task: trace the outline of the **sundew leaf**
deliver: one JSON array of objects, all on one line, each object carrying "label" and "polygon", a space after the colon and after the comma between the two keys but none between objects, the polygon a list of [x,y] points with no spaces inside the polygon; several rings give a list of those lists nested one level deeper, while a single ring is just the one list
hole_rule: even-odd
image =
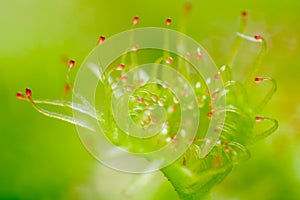
[{"label": "sundew leaf", "polygon": [[[89,56],[85,63],[88,67],[79,72],[79,77],[84,76],[86,82],[96,83],[96,87],[87,87],[78,80],[72,88],[69,78],[70,69],[74,67],[75,61],[71,59],[66,80],[73,93],[73,101],[59,100],[37,100],[33,98],[30,89],[26,89],[25,94],[17,93],[17,97],[30,102],[35,109],[44,115],[74,124],[87,131],[81,139],[88,137],[96,144],[87,148],[98,160],[105,161],[108,166],[113,166],[117,169],[129,172],[132,166],[138,173],[151,171],[159,169],[173,186],[179,197],[183,200],[209,199],[211,189],[228,175],[234,166],[250,158],[248,146],[274,132],[278,126],[278,122],[271,118],[258,115],[277,89],[276,82],[268,77],[258,77],[257,70],[266,51],[266,43],[263,37],[256,35],[252,37],[244,34],[246,23],[247,13],[243,12],[240,28],[230,56],[226,63],[208,76],[199,74],[199,69],[193,63],[201,63],[200,67],[215,67],[214,61],[201,45],[191,47],[185,43],[187,39],[182,36],[174,39],[174,32],[167,30],[172,21],[169,17],[166,21],[167,28],[163,30],[163,40],[151,41],[163,47],[158,51],[148,48],[143,49],[142,43],[134,43],[139,36],[137,32],[131,31],[128,39],[124,33],[127,44],[125,53],[121,51],[122,42],[117,43],[116,49],[105,48],[106,43],[111,44],[116,37],[106,41],[104,36],[99,37],[99,43],[103,48],[96,48]],[[232,74],[233,68],[232,64],[240,47],[241,39],[262,44],[254,67],[245,83],[234,80]],[[263,99],[256,105],[251,104],[249,100],[250,87],[263,81],[268,81],[272,82],[272,87]],[[50,105],[65,108],[73,111],[74,116],[47,110],[41,105]],[[111,60],[105,58],[101,60],[98,55],[109,54],[114,55],[118,50],[124,54]],[[264,121],[273,123],[269,128],[256,131],[255,126]],[[150,36],[162,30],[158,29],[150,33],[146,29],[142,37]],[[134,16],[132,28],[139,22],[139,18]],[[224,121],[218,119],[211,127],[212,121],[223,117]],[[163,153],[156,153],[165,148],[168,149]],[[140,163],[136,163],[137,158],[144,161]],[[89,94],[87,88],[96,93]],[[221,82],[223,87],[214,86]],[[207,132],[213,133],[206,138]],[[226,102],[223,106],[217,102]],[[166,162],[173,155],[171,162]],[[109,140],[106,144],[103,139]],[[167,50],[174,48],[173,52]],[[129,155],[129,159],[123,155]],[[143,167],[138,167],[142,163]]]}]

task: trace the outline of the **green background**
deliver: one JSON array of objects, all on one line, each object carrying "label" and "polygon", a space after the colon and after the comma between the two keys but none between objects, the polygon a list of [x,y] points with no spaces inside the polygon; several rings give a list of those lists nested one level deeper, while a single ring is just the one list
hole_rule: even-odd
[{"label": "green background", "polygon": [[[15,98],[15,93],[27,87],[32,88],[34,97],[60,98],[65,82],[66,64],[61,61],[65,58],[74,58],[79,65],[95,45],[99,36],[103,34],[107,37],[130,28],[133,16],[137,15],[141,18],[138,27],[156,26],[163,27],[166,18],[170,16],[173,20],[172,29],[179,29],[179,20],[182,12],[183,0],[123,0],[62,0],[43,1],[33,0],[0,0],[0,162],[0,199],[129,199],[133,196],[137,199],[162,199],[164,195],[171,197],[175,195],[170,185],[164,184],[160,190],[156,188],[164,179],[158,172],[153,179],[148,178],[141,180],[136,176],[117,173],[101,166],[85,149],[81,143],[74,126],[39,114],[28,104]],[[250,16],[247,33],[251,35],[258,33],[265,36],[269,46],[267,55],[263,63],[263,75],[270,75],[278,81],[278,91],[263,113],[279,120],[281,126],[273,135],[251,147],[252,157],[249,161],[237,166],[227,178],[212,191],[213,199],[300,199],[300,103],[299,78],[300,72],[299,61],[300,47],[300,4],[298,0],[287,0],[283,1],[273,0],[251,0],[205,1],[195,0],[189,19],[186,33],[204,46],[218,65],[222,65],[227,57],[237,30],[241,11],[247,10]],[[248,57],[241,53],[241,58]],[[75,77],[76,69],[71,75]],[[124,189],[129,194],[123,194]]]}]

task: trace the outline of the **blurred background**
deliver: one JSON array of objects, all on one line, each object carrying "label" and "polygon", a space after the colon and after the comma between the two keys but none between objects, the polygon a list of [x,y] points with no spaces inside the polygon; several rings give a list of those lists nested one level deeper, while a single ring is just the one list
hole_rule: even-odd
[{"label": "blurred background", "polygon": [[[173,20],[172,29],[178,30],[183,7],[185,0],[144,0],[117,0],[113,1],[103,0],[55,0],[49,1],[27,0],[0,0],[0,163],[0,199],[97,199],[101,200],[118,199],[177,199],[176,194],[159,172],[143,179],[135,175],[122,174],[103,167],[87,152],[81,143],[74,126],[39,114],[27,103],[16,99],[15,93],[28,87],[32,88],[34,97],[45,97],[58,100],[62,95],[67,67],[64,61],[67,57],[77,60],[77,67],[95,46],[100,35],[110,36],[130,28],[132,19],[136,15],[140,17],[139,27],[153,26],[164,27],[165,19],[170,16]],[[274,77],[278,83],[278,90],[264,111],[267,116],[271,116],[279,120],[281,127],[272,135],[251,147],[252,156],[250,160],[235,167],[231,174],[212,191],[212,199],[265,199],[269,200],[282,199],[300,199],[300,89],[300,68],[299,64],[300,44],[300,4],[298,0],[275,1],[271,0],[246,0],[210,1],[194,0],[191,13],[188,21],[186,33],[204,46],[218,65],[222,65],[226,59],[238,28],[240,13],[245,10],[249,12],[249,25],[246,32],[251,35],[258,34],[264,35],[268,42],[268,52],[263,62],[262,74]],[[73,78],[76,74],[76,68],[72,73]]]}]

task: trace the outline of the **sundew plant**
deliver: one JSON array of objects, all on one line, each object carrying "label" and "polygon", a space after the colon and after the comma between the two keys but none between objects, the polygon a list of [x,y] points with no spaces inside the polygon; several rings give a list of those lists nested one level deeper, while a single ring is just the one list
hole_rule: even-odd
[{"label": "sundew plant", "polygon": [[[259,35],[249,36],[246,32],[248,17],[247,12],[242,12],[240,19],[240,26],[230,54],[225,64],[218,67],[213,60],[202,46],[182,33],[191,7],[190,3],[185,4],[180,33],[172,29],[172,18],[166,19],[164,28],[135,28],[140,22],[138,15],[133,18],[131,29],[110,38],[100,36],[97,45],[81,66],[73,85],[69,75],[76,64],[74,59],[69,61],[65,85],[62,97],[58,100],[36,99],[30,89],[26,87],[25,94],[17,92],[17,98],[27,101],[40,113],[50,117],[59,119],[76,125],[80,138],[87,149],[94,157],[107,166],[120,171],[135,173],[144,173],[160,170],[172,185],[177,193],[179,198],[183,200],[203,199],[210,198],[210,190],[228,175],[234,166],[250,158],[249,146],[274,132],[278,126],[277,121],[270,117],[260,116],[261,112],[276,90],[276,82],[272,78],[259,74],[262,60],[266,52],[267,45],[263,36]],[[257,44],[257,54],[255,59],[246,70],[246,76],[241,80],[235,80],[234,70],[239,67],[234,65],[234,61],[243,41],[252,44]],[[261,95],[253,95],[255,88],[268,84],[270,89]],[[67,100],[71,92],[73,101]]]}]

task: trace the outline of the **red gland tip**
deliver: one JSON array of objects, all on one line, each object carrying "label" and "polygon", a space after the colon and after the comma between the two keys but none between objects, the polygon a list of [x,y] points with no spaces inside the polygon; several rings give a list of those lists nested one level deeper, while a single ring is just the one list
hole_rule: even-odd
[{"label": "red gland tip", "polygon": [[246,19],[248,17],[248,13],[245,11],[243,11],[242,14],[241,14],[244,19]]},{"label": "red gland tip", "polygon": [[75,65],[75,60],[71,59],[69,62],[69,67],[70,69],[74,67]]},{"label": "red gland tip", "polygon": [[254,39],[256,40],[260,40],[261,38],[261,36],[259,35],[254,35]]},{"label": "red gland tip", "polygon": [[186,166],[186,159],[187,158],[183,157],[182,164],[184,166]]},{"label": "red gland tip", "polygon": [[174,60],[172,57],[168,57],[166,60],[167,65],[168,64],[172,64]]},{"label": "red gland tip", "polygon": [[217,72],[214,77],[214,80],[217,81],[220,79],[220,72]]},{"label": "red gland tip", "polygon": [[262,80],[263,79],[259,77],[255,77],[254,81],[256,82],[254,83],[260,83]]},{"label": "red gland tip", "polygon": [[184,6],[184,10],[187,12],[191,12],[190,11],[192,7],[192,3],[190,2],[186,2]]},{"label": "red gland tip", "polygon": [[171,18],[167,18],[166,21],[166,25],[168,26],[172,23],[172,19]]},{"label": "red gland tip", "polygon": [[263,120],[264,118],[260,116],[256,116],[255,119],[256,122],[259,122]]},{"label": "red gland tip", "polygon": [[133,24],[136,25],[138,23],[139,19],[138,15],[137,17],[136,15],[133,19]]},{"label": "red gland tip", "polygon": [[132,51],[136,51],[139,50],[139,45],[137,44],[132,47]]},{"label": "red gland tip", "polygon": [[19,99],[25,99],[25,97],[21,92],[17,92],[19,93],[16,93],[16,97]]},{"label": "red gland tip", "polygon": [[25,91],[27,97],[30,98],[32,97],[32,91],[28,88],[26,88]]},{"label": "red gland tip", "polygon": [[69,92],[71,90],[71,86],[68,84],[66,84],[64,88],[64,89],[65,92]]},{"label": "red gland tip", "polygon": [[140,97],[136,97],[138,98],[136,99],[139,104],[140,102],[140,104],[144,102],[144,98],[139,96]]},{"label": "red gland tip", "polygon": [[123,63],[119,64],[119,65],[116,69],[116,70],[120,71],[124,69],[125,67],[125,65],[126,64]]},{"label": "red gland tip", "polygon": [[210,113],[207,113],[207,118],[210,119],[212,118],[212,112],[208,112]]},{"label": "red gland tip", "polygon": [[105,41],[105,36],[101,35],[98,40],[98,44],[100,45],[101,44]]},{"label": "red gland tip", "polygon": [[225,150],[225,151],[229,153],[229,151],[230,153],[232,149],[230,147],[226,147]]},{"label": "red gland tip", "polygon": [[196,56],[197,60],[201,60],[202,58],[201,49],[199,48],[197,48],[197,58]]}]

